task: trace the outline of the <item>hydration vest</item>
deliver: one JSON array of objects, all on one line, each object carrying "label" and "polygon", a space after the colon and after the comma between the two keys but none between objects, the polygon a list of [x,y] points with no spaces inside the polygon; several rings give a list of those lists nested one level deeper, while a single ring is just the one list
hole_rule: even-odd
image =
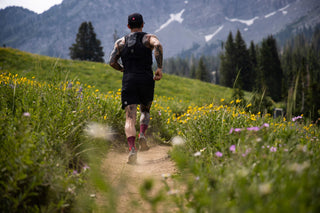
[{"label": "hydration vest", "polygon": [[147,74],[152,76],[153,75],[152,66],[153,61],[152,60],[152,50],[143,45],[142,41],[143,37],[143,36],[148,33],[142,32],[134,32],[136,33],[131,33],[125,36],[125,44],[124,48],[121,52],[120,55],[124,69],[124,75],[127,74],[131,73],[140,74]]}]

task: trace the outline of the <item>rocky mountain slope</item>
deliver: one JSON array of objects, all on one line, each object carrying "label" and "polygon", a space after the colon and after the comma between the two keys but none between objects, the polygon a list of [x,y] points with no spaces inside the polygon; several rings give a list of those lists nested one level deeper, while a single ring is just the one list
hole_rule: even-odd
[{"label": "rocky mountain slope", "polygon": [[128,14],[135,12],[143,14],[145,21],[145,31],[156,34],[163,43],[166,57],[174,56],[184,51],[188,51],[194,54],[200,54],[204,51],[208,53],[215,53],[219,48],[221,41],[225,41],[227,36],[231,30],[234,34],[238,28],[247,42],[253,40],[257,42],[268,35],[275,34],[288,26],[293,26],[297,28],[314,26],[320,22],[320,0],[314,0],[199,0],[195,1],[179,0],[119,0],[115,1],[109,0],[65,0],[60,4],[39,15],[28,10],[17,7],[10,7],[0,11],[0,44],[9,46],[34,53],[64,58],[69,58],[69,47],[74,43],[79,26],[84,21],[91,21],[95,29],[97,36],[101,41],[104,49],[106,62],[114,42],[113,32],[117,31],[118,36],[122,36],[129,32],[126,26]]}]

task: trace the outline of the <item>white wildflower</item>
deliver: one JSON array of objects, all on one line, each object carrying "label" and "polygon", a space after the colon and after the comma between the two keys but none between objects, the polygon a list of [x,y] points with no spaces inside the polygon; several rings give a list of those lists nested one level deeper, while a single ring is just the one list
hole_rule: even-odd
[{"label": "white wildflower", "polygon": [[303,162],[302,164],[296,163],[292,163],[294,164],[289,165],[288,169],[291,171],[293,171],[299,174],[300,174],[306,169],[310,167],[310,163],[307,161]]},{"label": "white wildflower", "polygon": [[89,123],[86,128],[85,131],[88,136],[99,139],[111,140],[113,135],[113,131],[112,130],[109,126],[93,122],[91,123]]},{"label": "white wildflower", "polygon": [[272,192],[272,188],[270,183],[262,183],[264,184],[260,184],[259,187],[259,193],[262,195],[266,195],[271,193]]},{"label": "white wildflower", "polygon": [[185,140],[181,137],[179,136],[175,136],[172,140],[172,142],[173,146],[177,146],[184,145],[185,144]]},{"label": "white wildflower", "polygon": [[201,152],[199,151],[195,153],[194,154],[195,158],[196,157],[201,155]]}]

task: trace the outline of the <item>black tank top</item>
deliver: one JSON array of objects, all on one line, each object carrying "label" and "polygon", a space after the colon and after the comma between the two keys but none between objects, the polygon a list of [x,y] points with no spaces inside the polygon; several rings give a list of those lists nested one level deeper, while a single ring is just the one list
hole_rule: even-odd
[{"label": "black tank top", "polygon": [[131,76],[136,74],[141,77],[144,76],[146,77],[149,76],[149,78],[153,76],[152,65],[153,61],[152,60],[152,51],[151,49],[144,46],[142,42],[143,36],[148,33],[142,32],[135,32],[129,34],[125,36],[125,44],[124,48],[121,52],[120,54],[121,58],[124,68],[124,75],[130,74],[129,75]]}]

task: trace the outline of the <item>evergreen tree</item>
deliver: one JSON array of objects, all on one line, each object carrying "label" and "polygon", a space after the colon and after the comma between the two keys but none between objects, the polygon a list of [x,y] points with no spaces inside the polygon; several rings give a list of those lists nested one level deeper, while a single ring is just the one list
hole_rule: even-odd
[{"label": "evergreen tree", "polygon": [[70,52],[70,55],[71,59],[76,60],[83,60],[99,62],[104,62],[103,56],[104,56],[103,48],[101,46],[101,42],[96,37],[93,26],[92,26],[91,22],[84,22],[80,25],[76,38],[76,43],[72,44],[73,45],[69,48]]},{"label": "evergreen tree", "polygon": [[276,101],[280,101],[281,99],[282,80],[283,74],[277,48],[276,41],[273,37],[274,36],[268,36],[267,39],[263,39],[262,44],[260,51],[259,66],[261,74],[260,90],[262,91],[265,86],[266,90],[266,95],[269,95],[272,99]]},{"label": "evergreen tree", "polygon": [[196,77],[196,67],[194,63],[191,65],[190,74],[190,78],[195,79]]},{"label": "evergreen tree", "polygon": [[253,87],[254,81],[253,77],[252,76],[252,67],[250,61],[249,52],[247,49],[245,42],[242,37],[240,32],[238,29],[235,39],[235,66],[237,75],[239,71],[239,77],[237,81],[238,81],[236,87],[244,90],[251,91]]},{"label": "evergreen tree", "polygon": [[251,66],[251,73],[250,80],[252,84],[252,90],[256,88],[257,88],[257,80],[259,75],[258,72],[258,68],[257,53],[255,45],[253,41],[251,41],[249,49],[249,55]]},{"label": "evergreen tree", "polygon": [[195,75],[196,75],[196,79],[198,79],[202,81],[210,82],[210,78],[209,73],[204,63],[204,57],[201,57],[198,64],[198,67],[197,67]]},{"label": "evergreen tree", "polygon": [[233,38],[232,32],[230,32],[227,39],[226,43],[224,44],[225,50],[225,52],[220,55],[221,62],[220,65],[220,72],[219,70],[220,75],[220,79],[221,85],[232,88],[237,75],[234,62],[235,62],[235,46]]},{"label": "evergreen tree", "polygon": [[312,45],[315,51],[315,52],[319,53],[320,51],[320,25],[319,27],[315,29],[315,31],[312,36]]}]

